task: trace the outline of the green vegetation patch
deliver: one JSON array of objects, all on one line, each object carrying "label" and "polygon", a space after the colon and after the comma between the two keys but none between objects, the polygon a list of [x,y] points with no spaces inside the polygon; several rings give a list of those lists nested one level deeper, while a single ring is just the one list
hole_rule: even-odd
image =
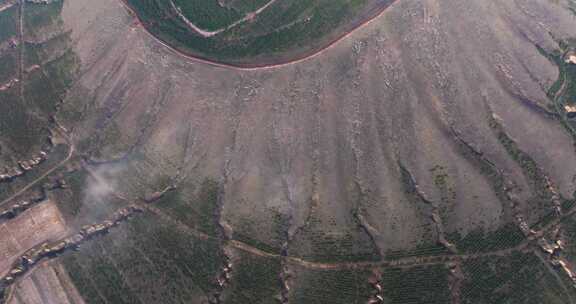
[{"label": "green vegetation patch", "polygon": [[24,85],[24,101],[32,107],[28,109],[34,108],[45,115],[53,115],[56,111],[56,106],[60,100],[59,96],[55,90],[51,80],[39,70],[26,75]]},{"label": "green vegetation patch", "polygon": [[5,91],[0,91],[0,124],[1,133],[0,138],[4,140],[17,155],[29,155],[29,152],[34,150],[40,140],[45,137],[46,133],[44,127],[45,123],[36,117],[32,116],[20,99],[18,95],[19,86],[15,86],[10,89]]},{"label": "green vegetation patch", "polygon": [[[260,64],[264,62],[274,62],[282,58],[301,55],[313,49],[318,49],[323,44],[343,31],[350,29],[364,17],[385,6],[392,1],[354,0],[289,0],[275,1],[259,14],[224,31],[209,37],[202,37],[189,27],[176,13],[168,0],[128,0],[145,25],[153,34],[184,52],[212,60],[243,65]],[[221,29],[245,17],[248,12],[252,12],[269,2],[262,0],[249,1],[245,0],[227,1],[230,5],[220,6],[217,0],[175,0],[175,4],[180,8],[188,20],[201,29],[209,31]]]},{"label": "green vegetation patch", "polygon": [[563,239],[564,239],[565,249],[563,253],[563,257],[565,257],[573,266],[576,261],[576,216],[570,216],[565,219],[562,223],[561,228]]},{"label": "green vegetation patch", "polygon": [[548,189],[545,173],[540,168],[530,155],[520,149],[516,143],[508,136],[503,127],[495,118],[491,117],[489,124],[497,136],[497,137],[508,153],[519,165],[522,169],[524,174],[529,180],[533,189],[542,201],[542,207],[550,209],[553,207],[551,203],[552,194]]},{"label": "green vegetation patch", "polygon": [[572,40],[565,41],[561,40],[558,41],[559,49],[551,52],[548,52],[538,45],[535,46],[539,52],[557,66],[559,70],[559,77],[549,90],[547,94],[550,100],[552,100],[554,104],[554,111],[560,115],[562,123],[572,135],[572,136],[576,141],[576,117],[572,117],[573,114],[567,113],[564,108],[567,105],[573,106],[576,105],[576,64],[566,63],[565,58],[569,51],[576,51],[576,41]]},{"label": "green vegetation patch", "polygon": [[280,272],[281,272],[281,260],[276,258],[261,257],[242,252],[238,252],[238,259],[233,261],[232,272],[232,277],[230,285],[226,286],[223,296],[222,304],[243,304],[247,303],[260,304],[273,304],[278,303],[276,298],[281,292]]},{"label": "green vegetation patch", "polygon": [[221,28],[226,27],[241,18],[241,12],[239,12],[234,9],[224,7],[219,5],[218,0],[188,1],[190,0],[172,0],[176,6],[180,8],[182,12],[186,17],[188,19],[201,29],[209,31],[213,30],[217,30]]},{"label": "green vegetation patch", "polygon": [[253,12],[267,4],[271,0],[232,0],[230,1],[222,1],[224,2],[228,2],[230,3],[226,6],[240,12],[244,13]]},{"label": "green vegetation patch", "polygon": [[12,79],[17,77],[17,72],[18,72],[16,63],[17,61],[17,56],[15,52],[5,52],[0,55],[0,86]]},{"label": "green vegetation patch", "polygon": [[290,303],[309,304],[362,304],[367,303],[372,293],[372,288],[368,282],[370,275],[369,271],[357,269],[333,270],[310,269],[296,266],[291,269],[294,273],[294,277],[291,281],[291,291],[289,295]]},{"label": "green vegetation patch", "polygon": [[31,30],[34,31],[39,28],[55,25],[61,24],[60,13],[63,7],[63,1],[57,0],[58,1],[53,1],[47,4],[38,5],[34,5],[30,4],[26,5],[24,12],[24,27],[27,32]]},{"label": "green vegetation patch", "polygon": [[[450,253],[447,249],[439,243],[439,237],[431,217],[433,207],[433,203],[420,196],[416,187],[415,181],[408,170],[403,165],[399,164],[401,175],[402,186],[409,204],[419,213],[419,218],[424,219],[422,242],[415,247],[417,248],[406,250],[394,250],[386,252],[386,259],[395,259],[405,257],[427,255],[440,255]],[[435,184],[445,186],[446,184],[447,174],[438,174],[435,178]],[[442,205],[447,204],[444,201]]]},{"label": "green vegetation patch", "polygon": [[[48,181],[47,177],[37,181],[37,179],[47,171],[54,167],[64,159],[69,151],[66,145],[61,144],[54,147],[54,148],[48,155],[46,160],[21,176],[9,183],[4,183],[0,189],[0,201],[5,199],[19,191],[32,182],[38,181],[37,182],[38,190],[42,184]],[[37,153],[39,150],[33,150],[33,153]],[[18,166],[14,162],[11,166]],[[35,154],[36,157],[39,154]]]},{"label": "green vegetation patch", "polygon": [[194,186],[185,182],[180,184],[177,190],[168,193],[154,204],[164,210],[171,216],[194,229],[215,237],[220,235],[218,219],[218,203],[219,183],[210,179],[205,179],[196,190]]},{"label": "green vegetation patch", "polygon": [[79,60],[75,53],[70,49],[69,49],[60,56],[51,61],[46,64],[45,69],[46,74],[51,80],[56,92],[62,95],[66,90],[70,88],[75,78],[76,73],[79,67]]},{"label": "green vegetation patch", "polygon": [[95,282],[91,274],[82,268],[83,259],[76,255],[68,255],[64,260],[64,264],[68,272],[68,273],[76,288],[80,291],[82,296],[87,304],[101,304],[106,303],[103,294],[101,295]]},{"label": "green vegetation patch", "polygon": [[573,14],[576,16],[576,1],[574,0],[570,0],[568,3],[568,8],[572,13]]},{"label": "green vegetation patch", "polygon": [[527,204],[530,209],[527,213],[538,220],[533,228],[538,229],[547,223],[555,217],[554,209],[553,194],[548,187],[548,183],[546,175],[530,155],[520,149],[516,143],[508,136],[503,127],[494,117],[489,117],[489,124],[502,145],[510,156],[516,161],[521,168],[524,175],[528,180],[535,196],[532,200],[528,201]]},{"label": "green vegetation patch", "polygon": [[[219,199],[220,184],[212,179],[206,179],[198,184],[188,180],[180,182],[177,189],[168,193],[155,204],[169,215],[190,227],[214,237],[220,237],[222,232],[219,223],[220,214]],[[287,230],[289,225],[287,217],[275,210],[270,210],[270,218],[259,218],[257,222],[248,218],[240,218],[233,228],[234,232],[232,238],[267,252],[279,254],[282,246],[286,239]],[[162,189],[170,184],[169,177],[163,177],[164,181],[156,182],[157,188]],[[265,239],[259,229],[271,229],[271,237]]]},{"label": "green vegetation patch", "polygon": [[[69,33],[56,35],[43,43],[26,43],[24,47],[24,56],[25,68],[30,69],[26,73],[25,78],[24,97],[27,103],[45,116],[55,115],[56,107],[61,101],[70,87],[73,81],[79,66],[78,59],[69,46],[70,42]],[[36,27],[31,27],[26,30],[32,34],[42,29]],[[27,18],[35,18],[36,14],[30,13],[32,15]],[[60,9],[57,6],[52,9]]]},{"label": "green vegetation patch", "polygon": [[[0,58],[0,84],[4,84],[7,79],[18,77],[21,81],[7,90],[0,92],[0,140],[3,150],[3,159],[12,161],[23,160],[37,154],[40,149],[44,149],[50,125],[49,118],[56,112],[56,106],[71,82],[73,76],[71,58],[75,58],[71,51],[62,52],[67,49],[67,41],[50,39],[50,42],[37,44],[32,47],[27,43],[16,48],[4,50]],[[46,5],[36,5],[29,3],[25,6],[24,27],[26,37],[33,39],[36,32],[44,32],[57,33],[56,37],[67,36],[58,33],[62,29],[58,27],[44,28],[49,25],[60,22],[59,15],[62,8],[62,1],[56,1]],[[19,3],[7,10],[0,12],[0,40],[9,37],[18,37],[17,21]],[[44,171],[40,168],[30,171],[23,177],[12,183],[1,193],[9,193],[12,187],[17,187],[21,181],[30,181]],[[18,52],[23,51],[23,75],[19,75],[19,59]],[[56,152],[54,160],[59,161],[62,153]],[[46,163],[53,165],[51,155]],[[52,22],[44,22],[44,18],[50,18]],[[44,65],[41,59],[45,60]]]},{"label": "green vegetation patch", "polygon": [[82,170],[77,170],[70,173],[66,176],[65,180],[68,185],[68,189],[57,192],[57,199],[55,199],[60,211],[68,223],[71,223],[80,213],[84,198],[84,192],[86,189],[86,185],[88,176],[86,171]]},{"label": "green vegetation patch", "polygon": [[[463,265],[463,269],[466,279],[463,283],[461,293],[463,304],[491,304],[496,303],[519,304],[560,304],[571,303],[568,294],[556,277],[550,272],[554,269],[548,269],[538,257],[531,253],[515,252],[509,256],[495,256],[467,261]],[[572,288],[569,284],[567,288]]]},{"label": "green vegetation patch", "polygon": [[409,257],[428,256],[448,255],[452,253],[444,246],[440,244],[434,244],[429,241],[425,241],[422,243],[417,245],[416,248],[407,250],[390,250],[386,252],[386,260],[392,260]]},{"label": "green vegetation patch", "polygon": [[10,8],[0,12],[0,43],[2,43],[13,37],[16,38],[18,31],[18,5],[15,5]]},{"label": "green vegetation patch", "polygon": [[358,223],[351,221],[347,224],[338,226],[327,219],[321,219],[317,216],[313,215],[310,219],[308,225],[298,232],[291,243],[289,251],[290,255],[297,256],[311,261],[326,262],[376,261],[381,259],[380,255],[375,245],[368,234],[362,229]]},{"label": "green vegetation patch", "polygon": [[407,269],[397,268],[385,268],[382,277],[382,285],[383,289],[384,303],[389,304],[418,304],[422,303],[433,304],[441,304],[450,303],[450,291],[448,281],[449,271],[444,265],[434,265],[432,266],[420,266]]},{"label": "green vegetation patch", "polygon": [[[561,206],[562,210],[562,212],[568,212],[572,210],[576,204],[576,199],[572,199],[568,200],[567,199],[563,199]],[[576,197],[576,194],[573,194],[573,197]]]},{"label": "green vegetation patch", "polygon": [[459,251],[469,253],[495,251],[514,247],[519,245],[524,240],[524,236],[520,229],[513,223],[509,223],[496,230],[487,232],[480,228],[473,230],[463,237],[459,232],[449,233],[446,238],[452,243],[455,244]]},{"label": "green vegetation patch", "polygon": [[[242,242],[250,245],[264,251],[271,253],[280,254],[284,243],[286,242],[288,237],[289,221],[288,217],[276,210],[272,209],[265,214],[265,219],[261,216],[256,220],[251,220],[247,218],[241,218],[234,228],[233,238]],[[264,233],[260,233],[261,229],[272,230],[266,233],[267,237],[263,237]]]},{"label": "green vegetation patch", "polygon": [[450,215],[454,212],[453,207],[456,203],[456,195],[455,186],[453,182],[451,177],[448,175],[445,167],[438,165],[436,165],[429,170],[433,176],[434,184],[440,193],[439,213],[443,221],[450,221]]},{"label": "green vegetation patch", "polygon": [[[85,292],[80,288],[87,288],[86,294],[83,294],[87,303],[115,303],[122,304],[141,303],[135,294],[130,288],[124,279],[122,274],[117,268],[112,258],[108,257],[108,252],[104,245],[105,240],[99,240],[83,247],[81,251],[82,255],[71,255],[66,258],[64,263],[74,281],[78,278],[80,292]],[[97,290],[97,294],[94,294],[94,290]]]},{"label": "green vegetation patch", "polygon": [[458,134],[454,133],[453,135],[458,143],[458,148],[462,155],[468,159],[481,174],[485,177],[499,201],[505,206],[509,206],[510,201],[506,193],[506,189],[504,177],[500,173],[492,162],[484,157],[482,153],[478,151],[472,146],[461,138]]},{"label": "green vegetation patch", "polygon": [[[218,242],[213,240],[202,240],[195,237],[159,220],[150,214],[141,214],[114,230],[108,235],[90,242],[76,253],[70,253],[64,257],[64,263],[75,284],[87,285],[87,289],[79,288],[88,303],[100,303],[101,298],[107,303],[190,303],[206,297],[216,288],[215,280],[223,263],[223,256]],[[96,289],[100,297],[92,297]]]}]

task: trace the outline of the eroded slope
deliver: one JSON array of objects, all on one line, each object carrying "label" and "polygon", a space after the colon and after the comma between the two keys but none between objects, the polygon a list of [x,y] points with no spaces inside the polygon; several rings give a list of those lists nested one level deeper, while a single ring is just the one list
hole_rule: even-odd
[{"label": "eroded slope", "polygon": [[[148,214],[63,260],[87,302],[150,303],[168,299],[172,302],[273,303],[277,299],[284,303],[383,303],[402,303],[409,294],[411,302],[466,303],[490,298],[498,286],[485,286],[492,279],[478,276],[484,258],[515,273],[540,276],[541,280],[527,281],[515,276],[506,277],[510,289],[494,295],[526,301],[524,291],[531,290],[531,298],[567,304],[575,296],[571,280],[562,269],[549,266],[559,261],[540,252],[543,241],[557,226],[570,227],[566,221],[574,211],[576,160],[573,137],[556,97],[548,94],[560,77],[557,65],[548,55],[572,43],[574,19],[566,3],[545,1],[399,0],[383,15],[314,58],[276,68],[244,70],[216,67],[182,57],[162,45],[139,26],[118,0],[89,1],[64,1],[61,18],[79,68],[55,117],[70,132],[74,155],[63,175],[72,186],[58,197],[62,211],[74,226],[103,216],[132,198],[159,198],[155,192],[178,187],[145,209]],[[435,281],[430,289],[419,289],[414,278]],[[531,268],[513,262],[519,257]]]}]

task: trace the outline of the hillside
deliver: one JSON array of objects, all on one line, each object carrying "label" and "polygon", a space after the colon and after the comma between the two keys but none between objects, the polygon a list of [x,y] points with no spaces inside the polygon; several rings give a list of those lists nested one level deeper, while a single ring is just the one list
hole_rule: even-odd
[{"label": "hillside", "polygon": [[[33,234],[35,242],[22,242],[22,248],[1,251],[13,264],[0,269],[0,292],[10,304],[42,303],[65,298],[67,303],[327,303],[401,303],[574,303],[576,299],[576,213],[576,120],[576,65],[568,62],[576,47],[576,4],[571,0],[517,0],[275,1],[248,21],[241,19],[270,2],[231,0],[209,2],[145,0],[55,1],[45,4],[0,0],[0,169],[0,227],[14,236]],[[50,210],[56,226],[19,224],[53,205]],[[183,17],[202,31],[184,29]],[[42,282],[42,277],[59,278],[51,285]],[[300,24],[303,18],[328,22]],[[227,29],[206,38],[202,33]],[[23,253],[33,257],[34,264],[22,258]],[[280,35],[283,45],[269,35]]]}]

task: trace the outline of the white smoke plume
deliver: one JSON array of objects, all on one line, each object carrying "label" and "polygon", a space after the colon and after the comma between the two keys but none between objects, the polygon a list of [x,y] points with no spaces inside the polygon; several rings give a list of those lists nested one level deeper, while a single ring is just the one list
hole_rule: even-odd
[{"label": "white smoke plume", "polygon": [[105,216],[110,211],[118,207],[114,204],[117,199],[117,193],[119,189],[119,181],[126,166],[117,164],[111,165],[108,164],[90,168],[88,177],[86,181],[83,202],[83,207],[87,215],[95,220]]}]

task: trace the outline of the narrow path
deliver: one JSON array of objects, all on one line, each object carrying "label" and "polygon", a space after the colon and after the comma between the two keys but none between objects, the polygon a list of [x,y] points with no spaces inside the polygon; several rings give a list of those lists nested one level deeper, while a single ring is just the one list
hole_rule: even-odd
[{"label": "narrow path", "polygon": [[[567,77],[564,77],[564,80],[560,88],[556,93],[554,97],[554,101],[558,101],[559,98],[563,95],[565,90],[566,90],[567,82]],[[562,73],[562,67],[559,66],[560,73]],[[558,76],[561,77],[561,75]]]},{"label": "narrow path", "polygon": [[189,61],[198,62],[214,66],[219,67],[237,70],[255,70],[277,68],[298,63],[315,57],[321,54],[333,46],[341,40],[346,38],[357,30],[369,24],[380,16],[393,4],[399,0],[392,0],[383,4],[366,14],[368,16],[362,21],[354,24],[353,28],[338,35],[324,43],[322,43],[320,47],[314,48],[304,54],[296,56],[291,59],[280,59],[276,62],[272,63],[252,63],[238,64],[221,62],[177,49],[149,31],[140,17],[128,2],[128,0],[119,0],[122,5],[126,8],[144,30],[144,32],[157,42],[162,45],[175,54]]},{"label": "narrow path", "polygon": [[[63,132],[59,132],[67,142],[69,149],[68,153],[65,159],[61,161],[53,167],[49,169],[44,173],[40,176],[26,185],[16,192],[9,197],[0,202],[0,207],[1,207],[17,197],[27,191],[31,188],[36,184],[45,178],[58,169],[64,166],[73,156],[75,152],[75,147],[71,140],[66,133],[62,131]],[[59,128],[63,129],[62,127]]]},{"label": "narrow path", "polygon": [[12,7],[17,3],[13,1],[9,1],[3,4],[0,4],[0,12],[4,11],[11,8]]},{"label": "narrow path", "polygon": [[212,31],[207,31],[202,29],[197,26],[186,17],[182,12],[180,8],[176,6],[172,0],[169,0],[172,9],[176,12],[178,16],[191,30],[205,38],[211,37],[216,35],[222,32],[227,31],[247,21],[251,20],[257,16],[278,0],[271,0],[266,4],[255,11],[248,13],[242,18],[225,27]]},{"label": "narrow path", "polygon": [[[556,92],[552,98],[553,103],[557,113],[559,114],[560,118],[564,120],[564,124],[569,130],[573,136],[576,135],[576,130],[571,123],[565,120],[563,115],[560,114],[566,111],[562,108],[562,98],[564,95],[568,85],[568,75],[565,73],[563,81],[560,87]],[[563,67],[556,62],[559,72],[559,78],[561,78],[563,71]],[[566,57],[566,52],[563,52],[562,58]]]}]

